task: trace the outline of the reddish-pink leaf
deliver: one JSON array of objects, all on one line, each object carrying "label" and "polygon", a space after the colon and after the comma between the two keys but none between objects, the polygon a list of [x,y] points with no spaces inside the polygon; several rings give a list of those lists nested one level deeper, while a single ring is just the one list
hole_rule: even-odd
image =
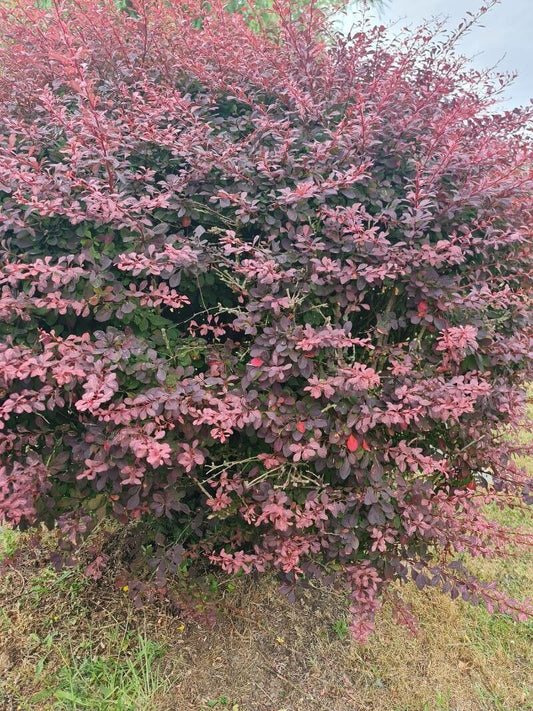
[{"label": "reddish-pink leaf", "polygon": [[360,444],[358,439],[352,434],[351,433],[347,440],[346,444],[347,448],[350,452],[354,452],[358,449]]}]

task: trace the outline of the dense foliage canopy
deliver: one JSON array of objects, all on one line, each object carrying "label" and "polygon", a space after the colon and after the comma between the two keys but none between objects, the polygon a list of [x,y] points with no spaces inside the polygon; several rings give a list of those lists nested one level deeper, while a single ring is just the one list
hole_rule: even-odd
[{"label": "dense foliage canopy", "polygon": [[[366,639],[383,590],[390,581],[414,578],[418,586],[432,585],[520,617],[529,610],[470,576],[456,556],[462,551],[484,556],[504,554],[508,544],[531,544],[527,537],[486,518],[487,501],[530,502],[530,482],[514,461],[507,429],[520,421],[532,356],[531,274],[532,152],[528,134],[531,108],[498,113],[493,105],[506,78],[476,72],[454,54],[454,37],[433,37],[429,27],[394,37],[381,27],[360,26],[347,38],[336,34],[323,10],[311,3],[305,13],[294,12],[286,0],[273,3],[274,21],[262,26],[261,13],[228,13],[217,0],[206,13],[203,1],[133,0],[127,13],[108,0],[57,0],[47,9],[26,0],[14,0],[0,11],[0,516],[7,525],[56,524],[74,559],[79,542],[102,518],[148,521],[159,586],[189,557],[204,557],[230,571],[280,571],[288,590],[301,577],[336,575],[350,590],[355,636]],[[108,561],[103,549],[87,570],[97,578]]]}]

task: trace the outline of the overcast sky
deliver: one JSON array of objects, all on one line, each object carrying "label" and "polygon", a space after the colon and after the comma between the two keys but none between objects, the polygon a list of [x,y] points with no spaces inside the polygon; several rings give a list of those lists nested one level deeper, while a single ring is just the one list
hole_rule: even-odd
[{"label": "overcast sky", "polygon": [[[469,56],[476,55],[472,62],[479,67],[492,66],[500,60],[499,68],[503,71],[518,71],[519,75],[514,84],[507,90],[505,107],[527,104],[533,96],[533,0],[501,0],[500,4],[483,16],[482,27],[474,28],[460,45],[463,53]],[[384,25],[398,20],[397,28],[413,23],[418,24],[425,18],[436,16],[449,16],[451,24],[455,26],[468,10],[475,11],[483,4],[483,0],[387,0],[385,7],[381,12],[380,20]]]}]

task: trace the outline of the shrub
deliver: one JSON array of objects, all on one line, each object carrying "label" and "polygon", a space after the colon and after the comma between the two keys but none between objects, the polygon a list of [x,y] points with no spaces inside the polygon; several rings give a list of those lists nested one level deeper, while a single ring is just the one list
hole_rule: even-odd
[{"label": "shrub", "polygon": [[[264,29],[215,1],[207,14],[201,1],[136,0],[125,13],[108,0],[56,0],[49,9],[16,0],[0,10],[0,175],[1,287],[0,515],[10,525],[56,524],[74,561],[81,539],[104,517],[148,523],[160,585],[187,558],[207,558],[229,572],[279,570],[288,591],[304,576],[335,577],[350,589],[355,637],[366,639],[383,591],[391,581],[413,579],[521,618],[531,609],[469,575],[456,554],[505,555],[508,546],[533,542],[484,516],[486,502],[531,503],[529,480],[512,459],[518,450],[505,433],[519,422],[531,369],[531,147],[526,134],[532,108],[498,112],[494,106],[507,78],[475,71],[453,52],[456,38],[434,37],[428,27],[392,38],[384,29],[362,25],[347,39],[335,33],[325,13],[311,4],[307,13],[293,13],[289,3],[274,2],[275,20]],[[107,560],[102,550],[86,571],[98,579]]]}]

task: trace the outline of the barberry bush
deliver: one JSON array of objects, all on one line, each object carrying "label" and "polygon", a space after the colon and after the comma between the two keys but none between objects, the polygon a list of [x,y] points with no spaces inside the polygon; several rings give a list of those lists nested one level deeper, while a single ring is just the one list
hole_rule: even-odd
[{"label": "barberry bush", "polygon": [[[488,518],[486,503],[531,504],[531,484],[513,458],[520,450],[509,435],[520,423],[532,359],[532,190],[531,107],[500,112],[496,104],[509,78],[475,70],[453,49],[461,32],[440,36],[429,26],[397,35],[363,22],[348,37],[338,34],[326,12],[311,2],[303,13],[286,0],[274,0],[268,24],[253,5],[230,14],[219,0],[131,0],[125,11],[110,0],[56,0],[47,8],[28,0],[14,0],[0,9],[0,334],[0,515],[5,526],[56,525],[65,553],[75,560],[82,539],[104,518],[145,523],[160,586],[188,558],[208,560],[229,572],[278,570],[286,589],[314,576],[347,586],[356,638],[365,640],[388,584],[413,578],[419,588],[430,585],[521,619],[533,609],[470,575],[458,555],[498,556],[533,540]],[[98,579],[108,559],[103,550],[86,570]]]}]

